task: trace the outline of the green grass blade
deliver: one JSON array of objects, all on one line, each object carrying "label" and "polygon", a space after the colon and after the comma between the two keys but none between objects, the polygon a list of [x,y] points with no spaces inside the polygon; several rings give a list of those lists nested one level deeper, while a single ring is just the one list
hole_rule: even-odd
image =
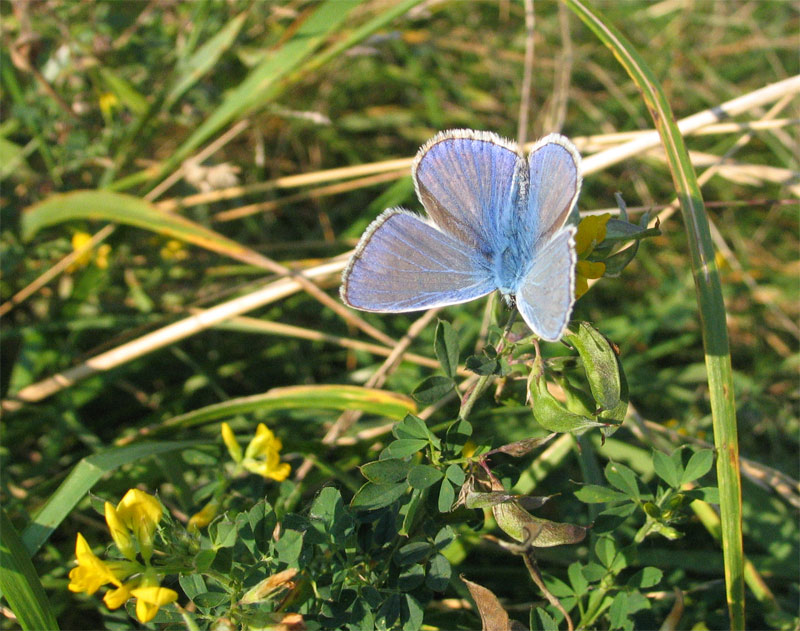
[{"label": "green grass blade", "polygon": [[383,390],[358,386],[334,385],[319,385],[317,386],[294,386],[275,388],[261,394],[237,398],[208,406],[169,419],[148,434],[152,435],[170,429],[191,427],[240,414],[269,410],[309,409],[355,410],[380,415],[395,420],[402,420],[408,413],[416,413],[416,404],[407,396]]},{"label": "green grass blade", "polygon": [[359,4],[359,0],[330,0],[318,5],[316,9],[300,26],[290,40],[259,63],[240,84],[229,92],[223,102],[177,150],[161,168],[162,175],[171,170],[188,156],[191,152],[233,120],[252,111],[272,98],[280,80],[299,67],[327,36],[335,32],[353,8]]},{"label": "green grass blade", "polygon": [[197,50],[176,69],[176,81],[165,98],[164,109],[168,110],[187,90],[203,76],[212,69],[223,53],[231,47],[246,19],[246,13],[242,13],[231,20],[215,35]]},{"label": "green grass blade", "polygon": [[107,473],[121,466],[150,456],[195,446],[195,441],[182,442],[151,442],[116,448],[84,458],[77,464],[48,500],[22,534],[21,540],[28,553],[33,555],[49,537],[54,530],[101,477]]},{"label": "green grass blade", "polygon": [[0,589],[22,628],[26,630],[57,629],[59,628],[40,580],[34,568],[25,546],[4,510],[0,509]]},{"label": "green grass blade", "polygon": [[137,197],[108,191],[76,191],[68,193],[52,195],[41,202],[25,209],[21,218],[22,239],[29,240],[42,228],[64,222],[79,219],[98,220],[124,224],[146,229],[173,238],[181,240],[253,265],[264,267],[263,256],[218,233],[179,215],[159,211],[151,204]]},{"label": "green grass blade", "polygon": [[723,552],[727,596],[731,629],[744,629],[744,560],[742,542],[741,482],[739,472],[739,456],[731,363],[723,299],[708,222],[696,176],[686,148],[667,99],[653,73],[627,40],[606,20],[585,2],[578,0],[564,0],[568,5],[613,53],[637,85],[660,133],[677,192],[688,237],[703,336],[717,459],[717,473],[720,492]]}]

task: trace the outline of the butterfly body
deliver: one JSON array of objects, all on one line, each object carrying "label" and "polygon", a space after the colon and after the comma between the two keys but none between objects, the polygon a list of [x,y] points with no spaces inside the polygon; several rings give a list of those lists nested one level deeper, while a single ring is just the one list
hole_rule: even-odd
[{"label": "butterfly body", "polygon": [[559,340],[568,323],[574,299],[574,228],[566,224],[580,189],[579,155],[565,137],[551,134],[538,142],[527,160],[515,144],[491,133],[468,130],[454,130],[438,134],[421,148],[411,168],[417,194],[427,212],[427,218],[402,209],[385,210],[365,231],[343,275],[341,297],[346,304],[367,311],[402,312],[463,303],[497,290],[515,301],[525,321],[542,339]]}]

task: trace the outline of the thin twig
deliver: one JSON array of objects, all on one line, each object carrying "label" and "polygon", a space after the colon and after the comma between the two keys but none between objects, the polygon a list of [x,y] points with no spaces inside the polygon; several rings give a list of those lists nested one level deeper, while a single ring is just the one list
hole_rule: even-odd
[{"label": "thin twig", "polygon": [[532,79],[534,59],[534,49],[535,17],[533,0],[524,0],[525,22],[525,52],[519,114],[518,119],[517,141],[520,146],[524,146],[527,140],[532,87]]}]

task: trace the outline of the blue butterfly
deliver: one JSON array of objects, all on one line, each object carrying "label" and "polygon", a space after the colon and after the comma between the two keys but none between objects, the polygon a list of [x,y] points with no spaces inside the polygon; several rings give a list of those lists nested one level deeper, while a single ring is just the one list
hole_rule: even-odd
[{"label": "blue butterfly", "polygon": [[555,133],[538,140],[526,161],[518,145],[492,133],[469,130],[452,130],[439,133],[420,149],[411,168],[417,194],[428,214],[426,218],[398,207],[386,210],[366,229],[344,272],[340,294],[345,304],[360,310],[387,313],[413,311],[463,303],[499,290],[510,302],[514,302],[531,330],[544,340],[557,341],[565,333],[573,307],[576,257],[573,226],[566,223],[580,191],[580,156],[571,141]]}]

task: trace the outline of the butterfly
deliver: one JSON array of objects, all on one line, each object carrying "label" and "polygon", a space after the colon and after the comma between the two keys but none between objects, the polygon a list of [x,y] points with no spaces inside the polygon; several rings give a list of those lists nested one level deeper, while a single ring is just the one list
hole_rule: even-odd
[{"label": "butterfly", "polygon": [[413,311],[464,303],[498,290],[511,304],[515,304],[530,329],[543,340],[556,341],[566,332],[574,302],[576,254],[574,236],[576,228],[567,222],[581,189],[580,157],[575,147],[566,137],[553,133],[539,140],[526,159],[518,145],[489,132],[462,129],[441,132],[420,148],[411,169],[417,195],[427,213],[427,218],[401,208],[387,209],[368,226],[343,273],[340,294],[344,303],[359,310],[388,313]]}]

